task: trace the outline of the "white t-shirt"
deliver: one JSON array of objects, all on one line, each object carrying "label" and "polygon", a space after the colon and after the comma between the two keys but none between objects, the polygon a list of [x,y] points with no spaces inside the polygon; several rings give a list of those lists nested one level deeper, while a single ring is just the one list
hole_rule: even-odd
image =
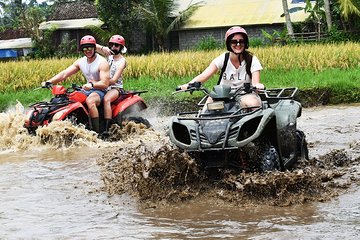
[{"label": "white t-shirt", "polygon": [[[237,88],[243,86],[244,83],[251,83],[251,81],[250,77],[246,72],[246,65],[245,60],[242,61],[240,66],[236,69],[229,58],[226,68],[222,76],[222,79],[220,83],[221,84],[229,85],[233,88]],[[250,72],[252,73],[263,69],[257,57],[253,55],[252,58],[252,63],[250,68]],[[220,71],[222,68],[224,63],[225,57],[225,53],[223,53],[212,61],[217,67]]]},{"label": "white t-shirt", "polygon": [[101,56],[97,54],[95,60],[91,63],[89,64],[87,61],[87,57],[85,56],[80,59],[79,64],[80,69],[82,72],[88,83],[90,80],[99,81],[100,81],[100,75],[99,68],[101,61],[101,59],[106,59]]},{"label": "white t-shirt", "polygon": [[[120,65],[121,64],[125,62],[125,69],[126,67],[126,61],[124,57],[119,58],[121,59],[115,60],[111,54],[108,58],[108,62],[110,67],[110,78],[112,78],[114,76]],[[114,85],[111,85],[118,87],[123,88],[123,82],[122,73]]]}]

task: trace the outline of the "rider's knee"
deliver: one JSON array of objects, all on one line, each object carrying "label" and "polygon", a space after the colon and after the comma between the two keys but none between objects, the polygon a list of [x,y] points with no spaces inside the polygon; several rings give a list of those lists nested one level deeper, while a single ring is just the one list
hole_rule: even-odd
[{"label": "rider's knee", "polygon": [[261,101],[259,97],[255,95],[246,95],[242,97],[240,103],[241,107],[245,108],[252,107],[256,107],[261,106]]},{"label": "rider's knee", "polygon": [[95,106],[96,108],[96,103],[93,99],[89,98],[87,98],[86,101],[87,106],[90,108],[90,107],[94,107]]},{"label": "rider's knee", "polygon": [[111,102],[111,98],[106,96],[105,96],[103,100],[103,103],[106,104],[110,104]]}]

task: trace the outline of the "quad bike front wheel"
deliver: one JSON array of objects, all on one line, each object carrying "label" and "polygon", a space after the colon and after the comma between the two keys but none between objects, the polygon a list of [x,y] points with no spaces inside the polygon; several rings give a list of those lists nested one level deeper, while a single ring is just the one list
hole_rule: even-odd
[{"label": "quad bike front wheel", "polygon": [[130,122],[130,121],[134,122],[138,124],[143,124],[148,128],[152,127],[151,126],[150,122],[146,119],[142,117],[136,116],[122,115],[124,114],[120,113],[113,119],[113,123],[115,123],[121,127],[122,126],[124,122]]},{"label": "quad bike front wheel", "polygon": [[151,126],[150,122],[146,119],[141,117],[126,117],[124,120],[124,122],[131,122],[131,121],[136,123],[139,124],[143,124],[148,128],[152,127]]},{"label": "quad bike front wheel", "polygon": [[75,126],[81,125],[81,124],[85,126],[85,128],[89,129],[90,128],[89,123],[88,116],[84,113],[80,111],[82,110],[76,110],[70,113],[66,116],[65,120],[69,121]]},{"label": "quad bike front wheel", "polygon": [[261,172],[279,170],[280,168],[280,158],[277,149],[272,145],[270,141],[265,138],[260,138],[262,139],[258,139],[251,143],[247,145],[244,149],[246,152],[248,157],[249,165],[252,171],[259,171]]}]

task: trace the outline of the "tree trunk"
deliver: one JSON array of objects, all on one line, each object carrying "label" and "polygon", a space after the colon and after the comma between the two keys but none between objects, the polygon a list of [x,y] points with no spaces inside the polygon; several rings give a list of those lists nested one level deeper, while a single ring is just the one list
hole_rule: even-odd
[{"label": "tree trunk", "polygon": [[285,17],[287,30],[290,37],[292,39],[294,38],[294,34],[292,25],[290,16],[288,8],[287,0],[282,0],[282,3]]},{"label": "tree trunk", "polygon": [[332,26],[331,12],[330,9],[330,1],[328,0],[324,0],[324,4],[326,19],[328,30],[329,31],[331,30]]}]

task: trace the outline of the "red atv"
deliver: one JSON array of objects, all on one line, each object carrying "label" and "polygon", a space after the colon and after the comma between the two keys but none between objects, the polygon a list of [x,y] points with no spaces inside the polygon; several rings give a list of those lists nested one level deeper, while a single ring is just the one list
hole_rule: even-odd
[{"label": "red atv", "polygon": [[[81,87],[80,87],[73,83],[71,87],[67,88],[61,85],[52,85],[42,87],[51,89],[54,96],[49,102],[39,102],[30,106],[31,109],[27,112],[26,118],[24,126],[28,129],[29,133],[34,134],[36,129],[40,126],[45,126],[53,121],[70,120],[74,125],[83,124],[88,129],[90,129],[90,118],[85,101],[87,97],[83,92]],[[148,127],[150,127],[150,123],[145,119],[135,115],[148,107],[140,96],[141,93],[148,92],[146,91],[125,91],[111,104],[112,112],[112,120],[111,124],[115,123],[121,126],[123,121],[133,121],[137,123],[142,123]],[[101,104],[98,109],[99,109],[101,132],[104,131],[104,120],[102,119],[103,113],[103,108]]]}]

